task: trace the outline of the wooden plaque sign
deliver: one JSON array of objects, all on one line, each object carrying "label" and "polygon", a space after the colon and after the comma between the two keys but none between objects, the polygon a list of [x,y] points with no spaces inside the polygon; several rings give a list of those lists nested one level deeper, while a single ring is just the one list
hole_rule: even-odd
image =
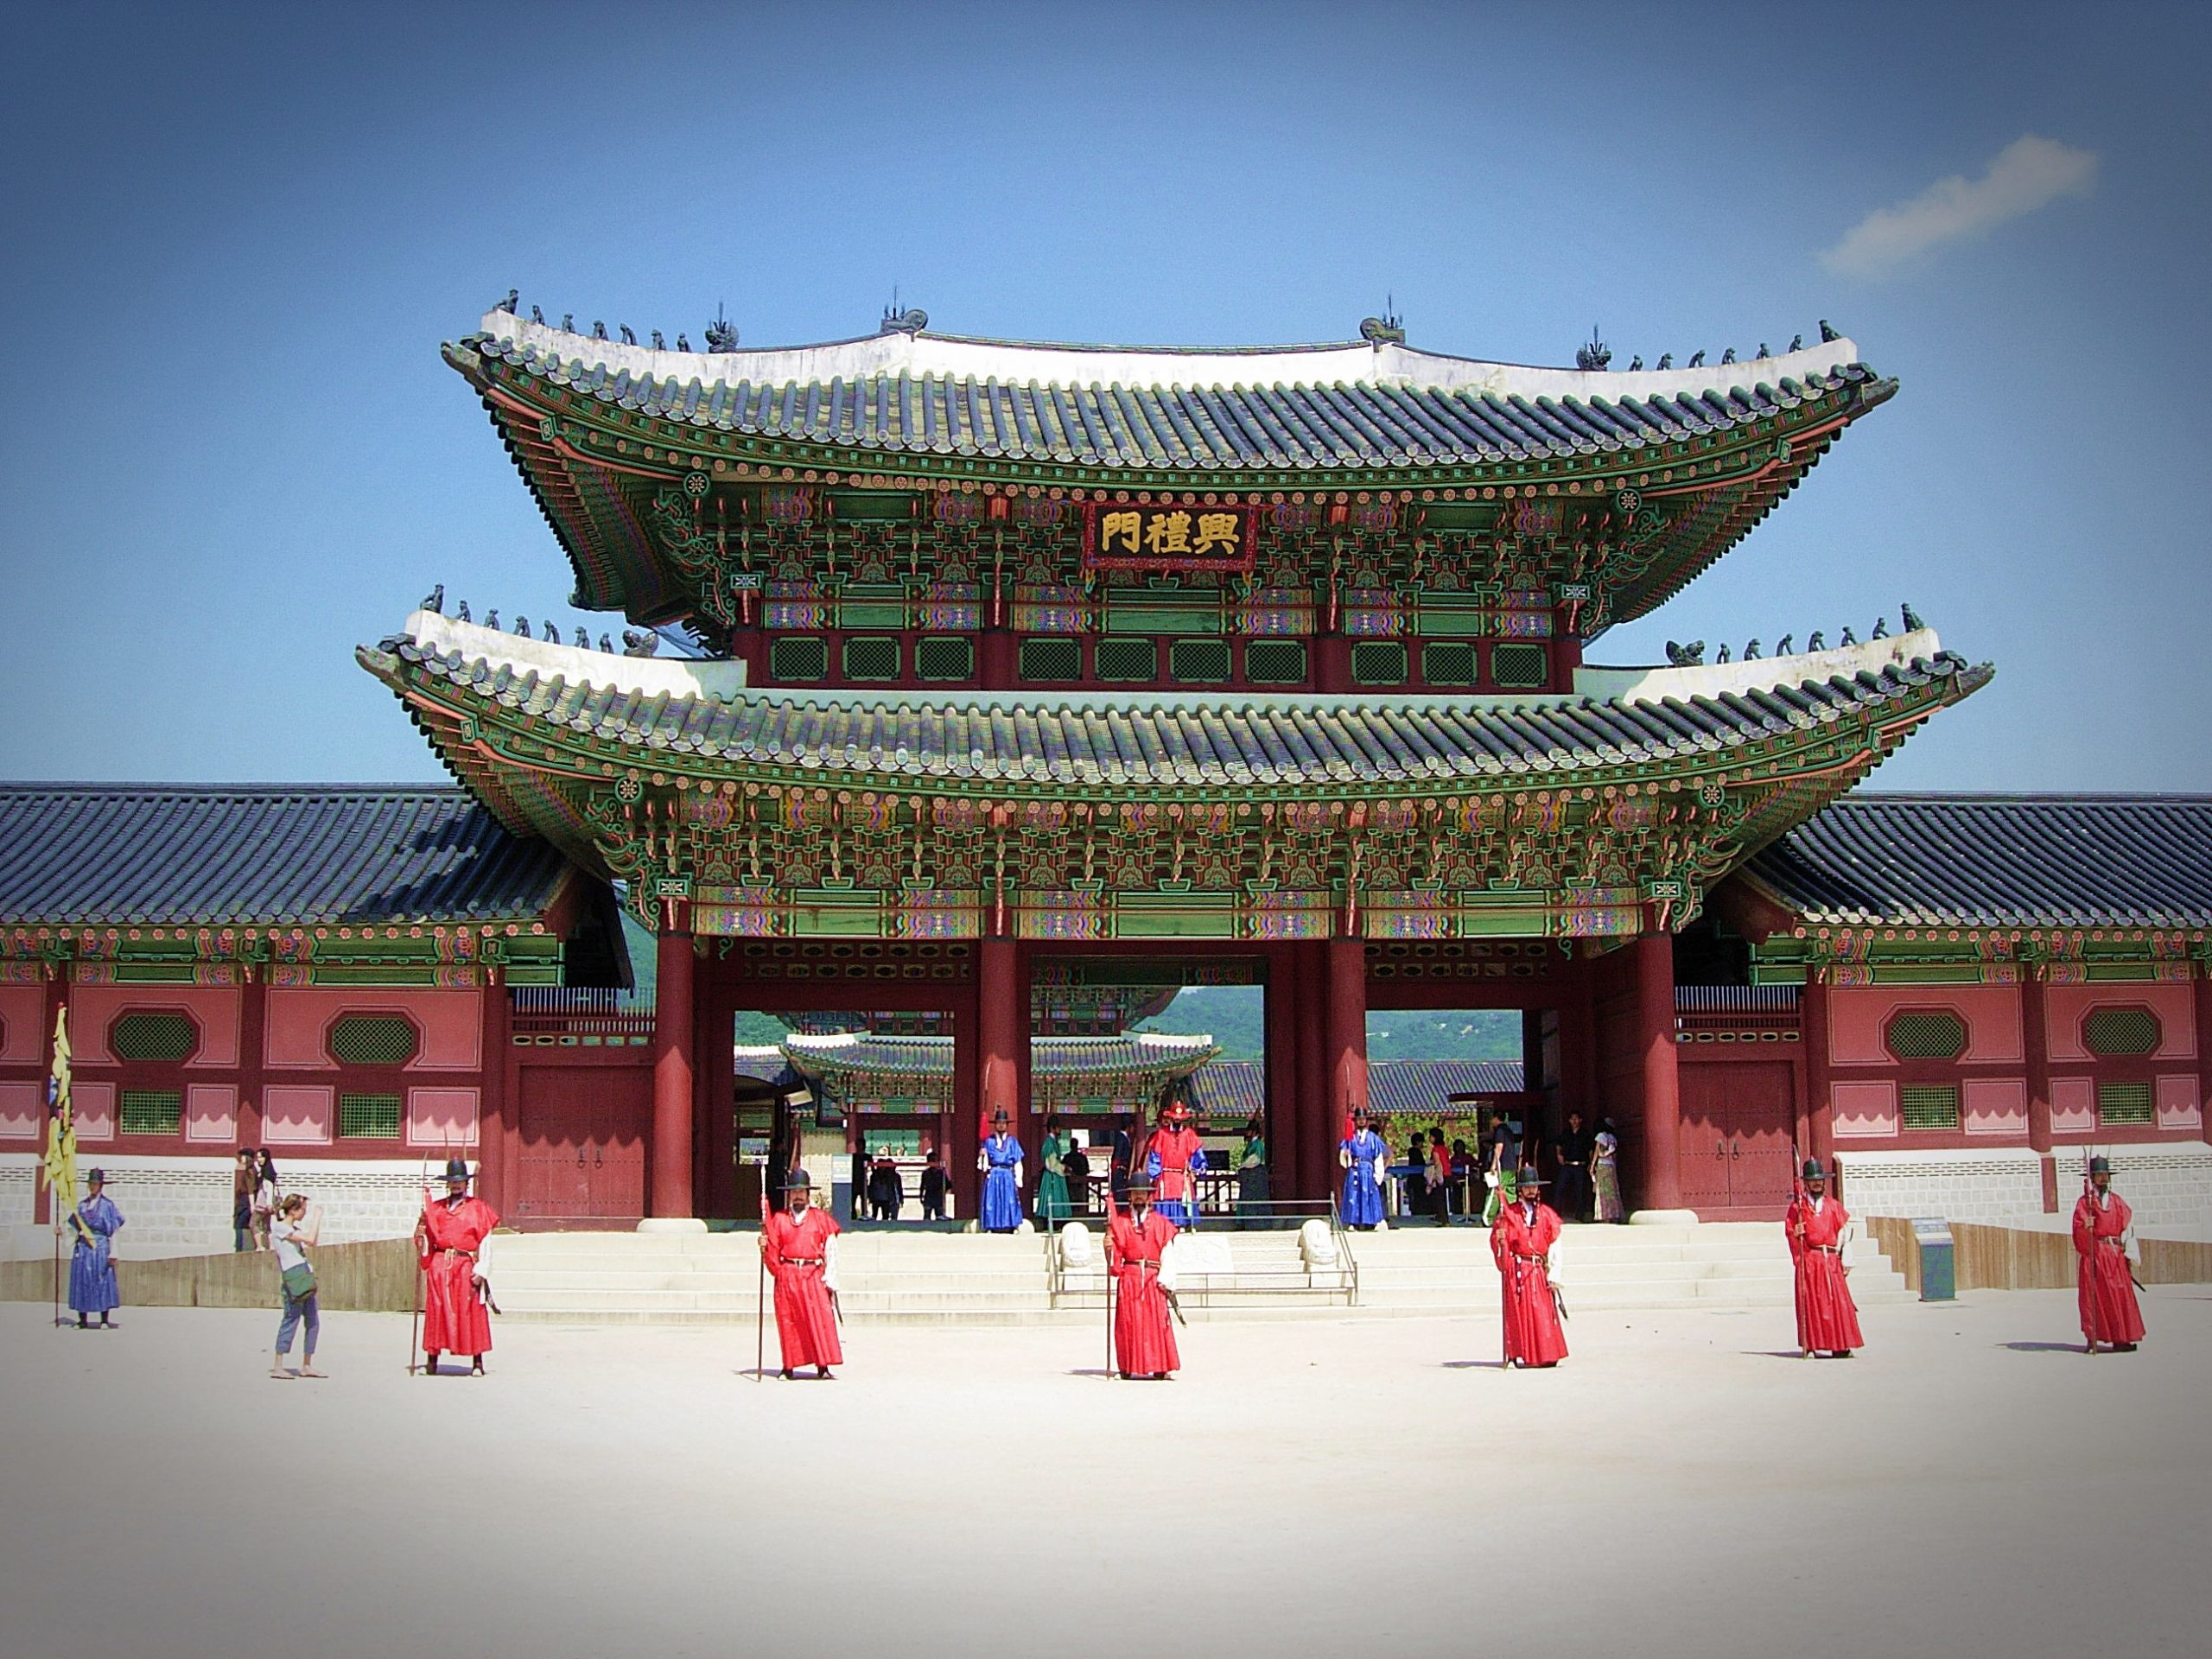
[{"label": "wooden plaque sign", "polygon": [[1217,571],[1249,575],[1255,564],[1257,514],[1251,506],[1170,501],[1136,505],[1101,502],[1084,503],[1084,563],[1085,569],[1169,572]]}]

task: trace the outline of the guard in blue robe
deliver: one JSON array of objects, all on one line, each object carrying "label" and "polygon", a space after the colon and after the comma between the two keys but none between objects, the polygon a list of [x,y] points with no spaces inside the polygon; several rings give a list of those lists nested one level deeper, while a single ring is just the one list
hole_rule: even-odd
[{"label": "guard in blue robe", "polygon": [[76,1207],[71,1231],[73,1243],[69,1280],[68,1305],[78,1315],[79,1328],[89,1328],[87,1315],[99,1313],[101,1328],[114,1328],[109,1316],[120,1302],[117,1273],[111,1255],[111,1237],[125,1224],[118,1205],[104,1194],[105,1172],[95,1167],[87,1176],[87,1196]]},{"label": "guard in blue robe", "polygon": [[1378,1166],[1387,1164],[1389,1151],[1385,1141],[1373,1128],[1367,1113],[1355,1115],[1355,1133],[1339,1144],[1339,1160],[1344,1168],[1339,1206],[1344,1226],[1369,1230],[1382,1222],[1384,1212],[1382,1192],[1377,1175]]},{"label": "guard in blue robe", "polygon": [[986,1174],[981,1201],[980,1219],[982,1230],[992,1232],[1013,1232],[1023,1220],[1020,1177],[1025,1156],[1021,1144],[1007,1131],[1007,1116],[1002,1109],[994,1114],[994,1132],[983,1141],[982,1160]]}]

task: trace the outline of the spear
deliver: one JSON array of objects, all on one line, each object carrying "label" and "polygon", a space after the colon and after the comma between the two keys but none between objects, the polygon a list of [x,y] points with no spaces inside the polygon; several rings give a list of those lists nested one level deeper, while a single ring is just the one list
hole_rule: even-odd
[{"label": "spear", "polygon": [[766,1297],[766,1257],[771,1206],[765,1185],[760,1198],[761,1240],[756,1285],[756,1383],[765,1380],[765,1307]]}]

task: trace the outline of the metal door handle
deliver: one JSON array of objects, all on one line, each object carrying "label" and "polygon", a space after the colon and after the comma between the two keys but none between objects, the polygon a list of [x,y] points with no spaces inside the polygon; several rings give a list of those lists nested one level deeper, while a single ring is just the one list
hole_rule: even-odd
[{"label": "metal door handle", "polygon": [[1725,1141],[1716,1141],[1715,1158],[1724,1158],[1726,1154]]},{"label": "metal door handle", "polygon": [[580,1147],[576,1161],[579,1167],[584,1167],[586,1164],[586,1158],[584,1150]]},{"label": "metal door handle", "polygon": [[599,1149],[594,1148],[593,1160],[594,1167],[603,1167],[603,1156]]}]

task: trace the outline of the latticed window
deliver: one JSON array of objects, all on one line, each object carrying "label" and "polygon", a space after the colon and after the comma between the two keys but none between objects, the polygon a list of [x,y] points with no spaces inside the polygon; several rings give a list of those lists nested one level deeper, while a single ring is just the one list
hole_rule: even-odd
[{"label": "latticed window", "polygon": [[126,1135],[170,1135],[181,1132],[182,1096],[181,1090],[120,1090],[118,1132]]},{"label": "latticed window", "polygon": [[1470,643],[1454,641],[1426,643],[1422,650],[1422,671],[1424,679],[1433,685],[1471,685],[1477,678],[1477,648]]},{"label": "latticed window", "polygon": [[339,1102],[339,1133],[344,1138],[398,1140],[401,1124],[401,1098],[396,1094],[341,1094]]},{"label": "latticed window", "polygon": [[792,636],[775,639],[770,647],[770,674],[777,681],[804,682],[823,680],[828,674],[828,641],[817,636]]},{"label": "latticed window", "polygon": [[1885,1040],[1891,1054],[1897,1059],[1955,1059],[1962,1053],[1967,1043],[1967,1027],[1958,1015],[1945,1011],[1908,1011],[1897,1014],[1886,1027]]},{"label": "latticed window", "polygon": [[332,1056],[340,1065],[395,1066],[406,1065],[415,1058],[419,1044],[419,1034],[409,1020],[395,1015],[346,1015],[336,1021],[331,1030],[329,1043]]},{"label": "latticed window", "polygon": [[2154,1107],[2152,1084],[2145,1081],[2100,1081],[2097,1085],[2098,1117],[2101,1126],[2148,1126],[2154,1122]]},{"label": "latticed window", "polygon": [[199,1046],[199,1031],[192,1018],[177,1013],[134,1013],[123,1015],[111,1027],[110,1046],[117,1058],[126,1061],[179,1062],[192,1057]]},{"label": "latticed window", "polygon": [[1909,1131],[1955,1130],[1960,1127],[1959,1090],[1954,1085],[1928,1085],[1909,1084],[1900,1089],[1900,1111],[1903,1128]]},{"label": "latticed window", "polygon": [[2094,1008],[2087,1015],[2082,1027],[2084,1044],[2091,1052],[2101,1057],[2145,1056],[2156,1052],[2162,1042],[2162,1029],[2156,1014],[2142,1005]]},{"label": "latticed window", "polygon": [[1217,639],[1175,639],[1170,646],[1171,677],[1180,683],[1207,683],[1226,682],[1230,674],[1230,648],[1227,641]]},{"label": "latticed window", "polygon": [[894,637],[868,636],[846,639],[842,653],[843,673],[847,679],[870,681],[896,680],[899,676],[901,663],[900,641]]},{"label": "latticed window", "polygon": [[1079,680],[1082,677],[1081,644],[1077,639],[1058,638],[1035,638],[1021,640],[1018,650],[1017,673],[1021,680],[1035,682],[1064,682]]},{"label": "latticed window", "polygon": [[1147,682],[1157,677],[1157,656],[1154,644],[1150,639],[1109,638],[1099,641],[1096,652],[1098,678],[1110,682]]},{"label": "latticed window", "polygon": [[1545,645],[1529,641],[1510,641],[1494,644],[1491,648],[1491,667],[1494,682],[1501,687],[1514,689],[1541,689],[1548,684],[1549,678],[1549,656]]},{"label": "latticed window", "polygon": [[1408,653],[1403,643],[1386,640],[1361,640],[1353,645],[1351,667],[1354,682],[1363,685],[1401,684],[1407,679]]},{"label": "latticed window", "polygon": [[1300,683],[1307,677],[1307,658],[1306,644],[1297,639],[1260,639],[1249,641],[1245,653],[1247,678],[1257,683]]},{"label": "latticed window", "polygon": [[975,658],[973,641],[964,636],[932,636],[920,639],[917,643],[916,658],[918,677],[925,681],[959,681],[973,677]]}]

